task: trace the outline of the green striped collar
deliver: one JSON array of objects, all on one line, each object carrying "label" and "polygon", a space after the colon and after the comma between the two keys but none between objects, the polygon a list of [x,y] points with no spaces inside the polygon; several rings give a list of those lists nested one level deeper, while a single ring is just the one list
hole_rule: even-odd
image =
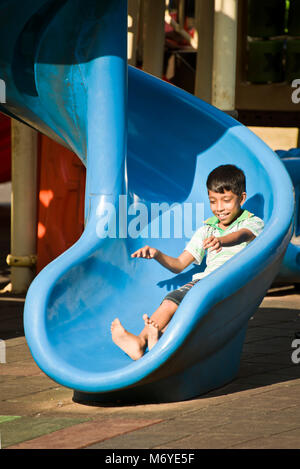
[{"label": "green striped collar", "polygon": [[[230,228],[233,226],[237,223],[253,216],[255,215],[253,214],[247,210],[243,210],[241,214],[233,223],[229,225],[226,229]],[[223,232],[224,230],[218,226],[219,220],[216,216],[213,216],[204,221],[204,223],[211,226],[222,230]]]}]

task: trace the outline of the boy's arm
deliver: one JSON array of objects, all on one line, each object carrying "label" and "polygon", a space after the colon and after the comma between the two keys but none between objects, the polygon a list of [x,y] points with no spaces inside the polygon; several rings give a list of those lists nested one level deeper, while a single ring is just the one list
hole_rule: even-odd
[{"label": "boy's arm", "polygon": [[149,246],[145,246],[132,254],[131,257],[140,257],[150,259],[155,259],[163,266],[174,273],[178,273],[182,272],[185,268],[195,261],[195,259],[193,255],[187,251],[183,251],[177,258],[173,257],[167,255],[155,248]]},{"label": "boy's arm", "polygon": [[172,257],[165,254],[160,251],[158,251],[158,255],[156,256],[156,260],[162,265],[174,273],[178,273],[182,272],[185,268],[195,261],[194,255],[193,257],[192,254],[187,251],[183,251],[177,258]]},{"label": "boy's arm", "polygon": [[245,228],[243,228],[235,232],[229,234],[220,238],[221,242],[221,245],[227,247],[231,246],[245,242],[249,242],[253,240],[256,237],[253,232]]},{"label": "boy's arm", "polygon": [[205,249],[212,248],[212,250],[220,251],[222,247],[228,247],[243,243],[252,241],[256,236],[249,229],[243,228],[237,231],[221,237],[216,237],[212,236],[203,241],[203,247]]}]

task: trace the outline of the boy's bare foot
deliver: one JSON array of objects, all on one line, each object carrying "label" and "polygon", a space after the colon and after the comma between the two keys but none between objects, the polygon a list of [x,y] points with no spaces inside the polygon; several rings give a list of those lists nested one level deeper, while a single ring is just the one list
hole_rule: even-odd
[{"label": "boy's bare foot", "polygon": [[134,360],[137,360],[143,356],[144,354],[146,344],[143,341],[143,340],[131,333],[125,330],[117,317],[112,323],[111,326],[112,339],[115,344],[125,352],[128,356]]},{"label": "boy's bare foot", "polygon": [[148,347],[149,351],[151,350],[158,341],[160,337],[159,326],[146,315],[148,314],[144,314],[143,317],[145,324],[145,325],[148,329]]}]

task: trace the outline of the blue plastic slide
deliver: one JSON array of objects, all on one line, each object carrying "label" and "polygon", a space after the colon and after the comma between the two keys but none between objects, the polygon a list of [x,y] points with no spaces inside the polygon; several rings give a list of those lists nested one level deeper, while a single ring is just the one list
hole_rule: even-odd
[{"label": "blue plastic slide", "polygon": [[[16,117],[72,149],[87,167],[86,196],[86,228],[79,241],[45,268],[31,284],[25,303],[25,333],[32,355],[42,370],[55,381],[74,390],[74,399],[78,401],[171,401],[191,398],[223,385],[233,379],[238,371],[248,320],[255,312],[276,275],[291,237],[294,201],[291,181],[283,164],[271,149],[245,127],[227,115],[184,91],[131,67],[127,68],[126,50],[127,20],[126,2],[122,0],[26,0],[0,1],[0,76],[7,84],[7,102],[0,110]],[[124,326],[133,333],[139,333],[143,326],[142,314],[151,315],[168,291],[187,282],[200,266],[193,266],[180,275],[174,275],[153,260],[131,258],[131,253],[147,243],[175,257],[181,253],[196,226],[211,215],[205,185],[207,176],[213,168],[226,163],[236,164],[246,172],[248,199],[244,207],[265,219],[265,229],[261,235],[219,269],[196,284],[185,297],[159,342],[139,360],[133,361],[111,341],[110,324],[118,316]]]},{"label": "blue plastic slide", "polygon": [[300,190],[300,148],[293,148],[287,151],[281,150],[276,151],[276,152],[285,166],[291,178],[293,184],[295,197],[295,202],[294,225],[292,237],[287,249],[278,275],[276,281],[282,284],[295,284],[298,290],[300,283],[300,210],[299,204]]}]

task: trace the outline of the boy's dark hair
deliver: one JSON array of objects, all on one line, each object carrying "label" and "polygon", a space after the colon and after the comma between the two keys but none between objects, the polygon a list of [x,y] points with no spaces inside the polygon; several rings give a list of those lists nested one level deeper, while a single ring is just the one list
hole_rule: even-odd
[{"label": "boy's dark hair", "polygon": [[219,193],[224,193],[224,191],[231,191],[235,194],[239,196],[244,192],[246,192],[246,181],[244,172],[236,166],[229,164],[225,165],[222,165],[214,169],[208,176],[206,185],[208,190]]}]

